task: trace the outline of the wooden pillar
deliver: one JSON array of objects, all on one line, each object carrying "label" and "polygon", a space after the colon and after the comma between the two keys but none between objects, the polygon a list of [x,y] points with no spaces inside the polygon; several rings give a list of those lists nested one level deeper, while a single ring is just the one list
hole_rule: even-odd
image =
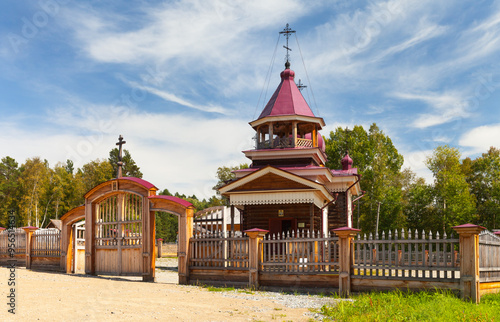
[{"label": "wooden pillar", "polygon": [[158,249],[157,254],[157,258],[162,258],[162,244],[163,240],[162,238],[158,238],[157,241],[157,247]]},{"label": "wooden pillar", "polygon": [[95,243],[94,239],[95,221],[95,213],[93,208],[96,206],[86,199],[85,206],[85,273],[89,275],[95,275]]},{"label": "wooden pillar", "polygon": [[315,126],[313,131],[312,134],[312,141],[313,147],[318,147],[318,133],[317,126]]},{"label": "wooden pillar", "polygon": [[231,237],[234,237],[235,230],[234,226],[235,212],[234,205],[231,205],[230,211],[231,229]]},{"label": "wooden pillar", "polygon": [[155,282],[155,263],[156,259],[155,252],[155,211],[150,211],[150,204],[148,198],[143,198],[143,211],[142,218],[143,226],[142,233],[143,243],[142,247],[143,263],[143,282]]},{"label": "wooden pillar", "polygon": [[179,218],[179,224],[178,231],[179,229],[178,248],[178,264],[179,284],[188,284],[189,280],[189,241],[193,234],[193,227],[194,207],[190,206],[185,210],[185,214]]},{"label": "wooden pillar", "polygon": [[297,122],[292,122],[292,147],[296,147],[297,145]]},{"label": "wooden pillar", "polygon": [[310,211],[309,209],[310,215],[310,229],[311,235],[314,231],[314,227],[315,229],[314,222],[314,203],[311,203],[310,206]]},{"label": "wooden pillar", "polygon": [[338,235],[339,239],[339,267],[340,265],[339,274],[339,294],[344,297],[348,297],[350,295],[351,287],[351,282],[350,278],[354,255],[353,240],[356,235],[361,230],[347,227],[343,227],[332,230]]},{"label": "wooden pillar", "polygon": [[[61,259],[60,263],[61,265],[61,269],[68,274],[73,273],[71,268],[73,253],[73,230],[71,224],[67,225],[62,225],[61,236]],[[76,272],[76,266],[75,269]],[[76,252],[75,255],[76,257]]]},{"label": "wooden pillar", "polygon": [[460,262],[460,290],[462,299],[466,299],[476,303],[480,302],[479,260],[479,233],[486,228],[471,224],[466,224],[453,227],[453,229],[459,234]]},{"label": "wooden pillar", "polygon": [[31,256],[32,236],[34,232],[39,228],[37,227],[29,226],[21,228],[25,231],[26,235],[26,269],[30,269],[31,267]]},{"label": "wooden pillar", "polygon": [[259,245],[263,238],[269,231],[257,228],[254,228],[249,230],[245,230],[245,232],[249,237],[249,287],[254,287],[256,290],[259,286],[259,263],[263,261],[263,256],[262,249],[259,249]]},{"label": "wooden pillar", "polygon": [[272,121],[269,125],[269,138],[270,148],[273,148],[274,147],[273,132],[273,125]]}]

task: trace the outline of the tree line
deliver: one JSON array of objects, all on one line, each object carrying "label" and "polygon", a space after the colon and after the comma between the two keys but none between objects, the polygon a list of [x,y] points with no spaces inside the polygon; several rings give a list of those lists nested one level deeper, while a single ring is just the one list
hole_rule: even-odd
[{"label": "tree line", "polygon": [[[57,219],[73,208],[84,204],[84,194],[96,186],[117,176],[118,148],[111,150],[107,159],[97,159],[84,164],[81,168],[75,169],[72,161],[68,160],[64,163],[60,162],[51,168],[48,161],[37,157],[30,158],[20,165],[14,158],[7,156],[2,158],[0,164],[0,227],[8,227],[9,212],[14,212],[17,227],[29,226],[46,227],[51,219]],[[170,241],[175,241],[177,232],[177,220],[176,216],[164,213],[156,213],[157,237]],[[124,150],[122,176],[142,178],[143,174],[128,150]],[[213,197],[208,200],[199,200],[195,195],[191,196],[180,195],[177,191],[174,195],[191,202],[197,210],[221,204],[220,199]],[[167,188],[159,194],[172,195]]]},{"label": "tree line", "polygon": [[[434,182],[428,183],[408,169],[403,169],[403,158],[390,139],[375,123],[367,130],[357,124],[352,130],[338,128],[325,137],[325,144],[328,160],[326,166],[332,169],[341,169],[341,161],[347,150],[362,177],[360,183],[364,196],[355,202],[353,225],[367,232],[375,232],[379,216],[378,232],[400,229],[443,231],[450,233],[453,226],[470,222],[492,229],[498,228],[500,208],[500,149],[493,147],[475,159],[462,158],[459,149],[445,145],[437,147],[427,159],[426,164],[433,174]],[[28,159],[21,165],[9,156],[2,158],[0,164],[0,226],[7,227],[9,211],[14,211],[18,227],[29,225],[45,227],[51,219],[57,219],[71,209],[84,203],[84,194],[97,185],[117,176],[118,149],[111,150],[107,159],[96,159],[75,170],[72,160],[50,167],[48,162],[38,157]],[[157,212],[156,219],[157,237],[174,242],[177,234],[177,216]],[[228,203],[217,193],[209,199],[198,199],[195,195],[187,196],[164,189],[159,194],[176,196],[191,202],[197,210]],[[123,175],[142,178],[140,167],[135,163],[128,150],[124,150]],[[214,190],[233,178],[232,170],[249,167],[246,163],[234,167],[220,166],[217,171],[217,183]]]},{"label": "tree line", "polygon": [[341,160],[347,150],[362,177],[360,183],[364,196],[356,202],[353,216],[354,226],[366,232],[376,232],[377,213],[379,217],[378,232],[397,229],[436,231],[451,233],[453,226],[468,223],[478,224],[489,229],[499,228],[500,200],[500,149],[493,147],[475,159],[463,158],[457,148],[446,145],[438,146],[424,162],[433,175],[434,181],[429,184],[409,169],[403,169],[403,157],[397,150],[391,140],[376,124],[372,124],[367,132],[362,126],[356,125],[352,130],[338,128],[325,139],[326,151],[328,158],[327,167],[334,169],[341,169]]}]

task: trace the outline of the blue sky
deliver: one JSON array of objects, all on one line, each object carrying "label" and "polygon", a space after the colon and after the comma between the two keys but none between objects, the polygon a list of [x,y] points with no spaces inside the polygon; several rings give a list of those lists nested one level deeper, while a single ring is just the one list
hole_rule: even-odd
[{"label": "blue sky", "polygon": [[271,64],[279,33],[287,23],[298,33],[290,39],[292,69],[308,88],[303,93],[315,113],[325,119],[327,126],[321,133],[326,136],[337,127],[362,125],[367,129],[373,121],[388,135],[405,158],[405,166],[431,181],[432,177],[423,162],[436,146],[446,144],[460,148],[463,156],[477,157],[491,146],[500,147],[500,1],[415,0],[391,1],[236,1],[78,1],[56,0],[24,1],[5,0],[0,3],[0,157],[12,156],[21,164],[29,157],[39,156],[48,160],[52,166],[69,158],[79,167],[96,158],[106,158],[121,133],[127,142],[125,146],[141,168],[145,179],[162,189],[205,197],[212,195],[217,166],[246,162],[241,151],[252,147],[253,129],[247,124],[257,117],[279,82],[285,54],[281,37],[273,64]]}]

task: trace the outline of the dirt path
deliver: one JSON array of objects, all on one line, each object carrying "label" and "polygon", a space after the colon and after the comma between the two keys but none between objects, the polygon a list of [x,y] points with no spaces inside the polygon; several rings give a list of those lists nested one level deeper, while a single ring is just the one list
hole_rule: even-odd
[{"label": "dirt path", "polygon": [[0,267],[0,295],[2,299],[0,306],[0,321],[69,321],[136,320],[187,321],[307,321],[313,317],[307,308],[291,308],[265,294],[247,294],[240,291],[230,292],[211,292],[203,287],[176,285],[177,275],[175,270],[165,266],[157,268],[157,283],[144,283],[135,278],[120,278],[62,274],[30,271],[23,268],[17,268],[16,315],[9,314],[7,305],[9,269]]}]

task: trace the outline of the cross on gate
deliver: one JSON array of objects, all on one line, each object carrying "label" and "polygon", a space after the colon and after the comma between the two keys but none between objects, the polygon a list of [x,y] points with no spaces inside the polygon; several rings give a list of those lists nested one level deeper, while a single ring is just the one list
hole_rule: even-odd
[{"label": "cross on gate", "polygon": [[126,141],[123,141],[123,138],[120,134],[118,140],[120,141],[115,144],[119,146],[118,160],[117,165],[118,165],[118,169],[117,178],[123,177],[122,176],[122,167],[124,163],[123,164],[122,157],[122,145],[126,143]]}]

